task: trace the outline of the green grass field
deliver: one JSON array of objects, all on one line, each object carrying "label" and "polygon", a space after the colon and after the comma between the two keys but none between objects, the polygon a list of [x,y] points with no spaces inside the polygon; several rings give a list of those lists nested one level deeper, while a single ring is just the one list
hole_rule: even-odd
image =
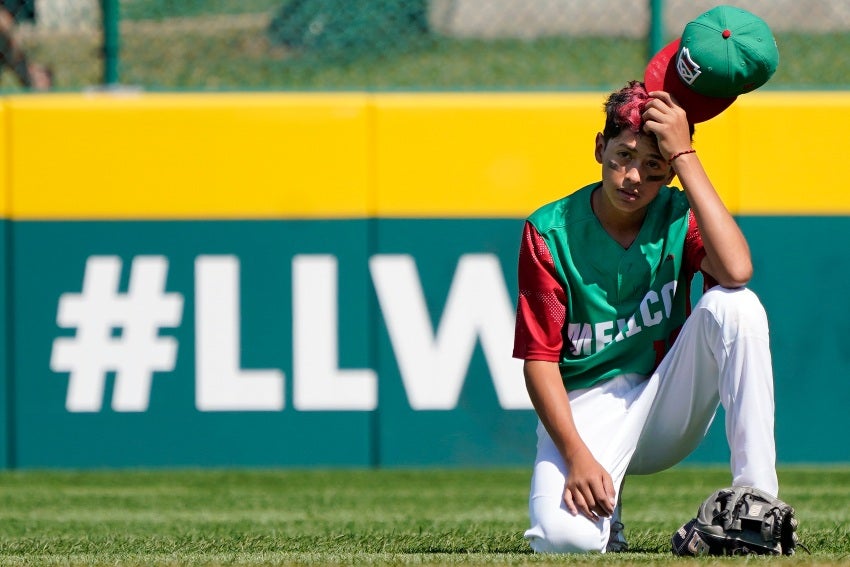
[{"label": "green grass field", "polygon": [[[0,472],[0,566],[100,566],[289,565],[596,564],[641,565],[760,563],[769,559],[728,558],[674,559],[668,551],[670,533],[694,514],[700,501],[715,489],[728,484],[728,473],[722,468],[680,468],[660,474],[627,479],[624,519],[632,551],[618,555],[544,556],[531,554],[521,535],[526,526],[527,470],[483,470],[177,471]],[[850,563],[850,468],[781,468],[782,496],[797,508],[801,523],[800,534],[813,553],[772,559],[788,565],[836,565]]]}]

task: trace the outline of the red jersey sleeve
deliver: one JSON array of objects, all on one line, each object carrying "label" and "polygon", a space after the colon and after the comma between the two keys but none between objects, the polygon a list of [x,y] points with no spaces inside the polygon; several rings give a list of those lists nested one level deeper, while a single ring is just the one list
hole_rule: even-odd
[{"label": "red jersey sleeve", "polygon": [[523,233],[518,262],[518,300],[513,354],[515,358],[556,362],[560,361],[563,342],[562,331],[566,318],[566,296],[564,288],[557,279],[553,260],[547,245],[534,227],[527,221]]},{"label": "red jersey sleeve", "polygon": [[[687,272],[691,276],[700,270],[702,262],[706,255],[700,231],[694,215],[691,211],[689,214],[689,225],[685,240],[683,253],[684,257],[683,267]],[[706,290],[717,284],[714,278],[707,273],[703,273],[704,283],[704,289]]]}]

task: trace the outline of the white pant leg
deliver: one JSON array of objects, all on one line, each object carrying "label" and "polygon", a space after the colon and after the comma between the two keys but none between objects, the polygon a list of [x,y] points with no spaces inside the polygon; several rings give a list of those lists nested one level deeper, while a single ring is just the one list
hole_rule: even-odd
[{"label": "white pant leg", "polygon": [[697,304],[674,345],[650,380],[658,382],[655,400],[627,473],[646,474],[663,470],[679,462],[694,450],[705,435],[715,414],[718,403],[722,403],[726,413],[725,427],[731,455],[732,484],[736,486],[753,486],[774,495],[779,491],[775,463],[773,378],[767,318],[761,303],[753,292],[744,288],[732,290],[716,287],[708,291]]},{"label": "white pant leg", "polygon": [[[644,395],[648,381],[642,376],[633,374],[620,376],[592,388],[573,391],[569,393],[574,422],[583,440],[593,455],[610,474],[616,490],[620,487],[652,403],[652,396]],[[595,551],[604,552],[610,533],[610,518],[602,518],[595,523],[581,515],[573,516],[567,511],[563,496],[568,471],[562,457],[542,424],[538,423],[538,445],[529,499],[530,529],[524,533],[534,551],[548,553],[581,553]]]},{"label": "white pant leg", "polygon": [[[593,388],[570,392],[571,407],[576,425],[586,445],[611,477],[618,492],[625,474],[646,474],[666,469],[685,458],[703,440],[721,399],[727,412],[726,426],[732,457],[733,484],[754,486],[775,495],[777,490],[773,433],[773,385],[766,316],[756,296],[747,289],[731,290],[718,287],[708,291],[696,306],[673,347],[649,381],[635,375],[620,376]],[[597,522],[568,513],[562,498],[568,472],[562,458],[542,425],[538,425],[538,446],[529,500],[531,527],[525,534],[533,550],[540,552],[571,552],[604,551],[610,529],[610,519],[604,518]]]}]

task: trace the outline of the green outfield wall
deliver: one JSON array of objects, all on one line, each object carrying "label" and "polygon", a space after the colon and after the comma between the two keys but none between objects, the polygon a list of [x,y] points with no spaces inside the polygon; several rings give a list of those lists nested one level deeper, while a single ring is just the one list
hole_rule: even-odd
[{"label": "green outfield wall", "polygon": [[[523,218],[533,209],[599,177],[592,153],[604,94],[127,94],[96,93],[16,96],[2,98],[0,276],[0,350],[4,369],[0,400],[0,457],[7,468],[225,466],[419,466],[530,465],[533,458],[535,417],[524,389],[520,362],[511,358],[516,288],[515,264]],[[850,192],[841,189],[842,162],[834,134],[850,115],[850,93],[753,93],[740,98],[726,113],[697,129],[695,146],[750,242],[757,270],[751,286],[762,298],[772,324],[779,462],[850,462],[850,447],[821,435],[848,423],[850,356],[844,335],[850,304],[843,292],[850,281]],[[719,418],[690,462],[723,463],[728,457]]]}]

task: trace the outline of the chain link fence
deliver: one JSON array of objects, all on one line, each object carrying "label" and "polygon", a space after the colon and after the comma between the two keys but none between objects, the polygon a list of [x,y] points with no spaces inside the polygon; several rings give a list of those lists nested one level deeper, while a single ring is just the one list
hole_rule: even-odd
[{"label": "chain link fence", "polygon": [[[29,58],[51,67],[55,90],[77,90],[112,83],[149,90],[565,90],[610,89],[640,75],[651,51],[677,36],[687,22],[718,2],[693,0],[399,0],[13,0],[0,2],[18,16],[14,33]],[[850,89],[850,0],[726,0],[763,17],[775,32],[782,58],[776,74],[766,89]],[[13,73],[3,72],[0,87],[6,90],[21,88]]]}]

